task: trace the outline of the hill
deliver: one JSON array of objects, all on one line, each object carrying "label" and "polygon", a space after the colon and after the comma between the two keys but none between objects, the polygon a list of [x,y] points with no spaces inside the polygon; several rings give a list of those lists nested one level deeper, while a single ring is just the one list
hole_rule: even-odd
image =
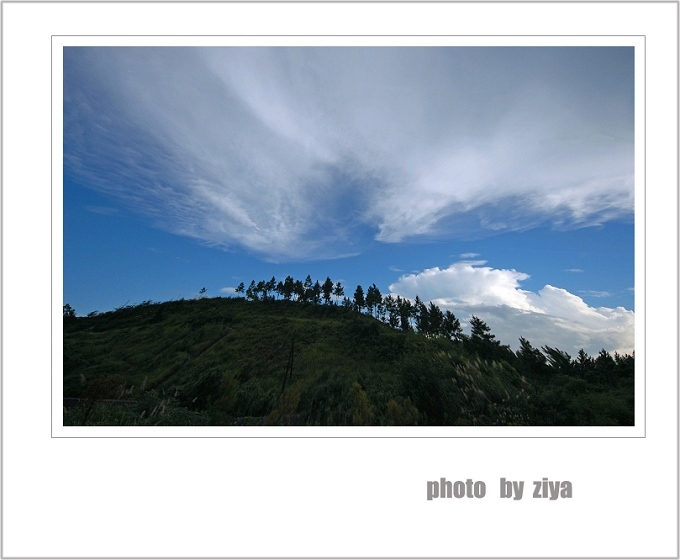
[{"label": "hill", "polygon": [[494,342],[485,347],[485,340],[462,336],[457,340],[395,329],[371,316],[346,307],[277,300],[250,301],[242,298],[204,298],[196,300],[141,304],[87,317],[64,316],[64,425],[546,425],[632,425],[634,408],[634,361],[632,356],[580,356],[576,361],[559,350],[547,348],[544,355],[525,341],[517,354]]}]

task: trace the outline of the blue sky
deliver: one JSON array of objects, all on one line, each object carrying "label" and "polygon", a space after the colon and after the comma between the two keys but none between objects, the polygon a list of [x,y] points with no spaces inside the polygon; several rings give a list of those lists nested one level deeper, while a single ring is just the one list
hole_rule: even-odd
[{"label": "blue sky", "polygon": [[64,49],[64,298],[80,315],[133,303],[195,297],[203,286],[210,296],[229,295],[239,282],[289,276],[341,280],[349,292],[375,282],[382,292],[431,300],[465,320],[473,313],[485,320],[500,340],[516,349],[519,336],[575,353],[578,349],[632,351],[634,318],[633,49],[624,47],[276,48],[69,47]]}]

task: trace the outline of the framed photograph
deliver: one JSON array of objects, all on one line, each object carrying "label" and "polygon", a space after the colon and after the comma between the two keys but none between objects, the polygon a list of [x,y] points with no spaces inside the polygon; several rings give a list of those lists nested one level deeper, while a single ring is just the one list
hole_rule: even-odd
[{"label": "framed photograph", "polygon": [[222,435],[313,435],[308,426],[351,427],[341,435],[477,435],[476,427],[548,427],[576,427],[578,434],[640,435],[644,430],[644,375],[635,365],[635,319],[644,321],[644,304],[635,306],[635,258],[644,262],[644,243],[635,244],[635,234],[644,241],[644,134],[636,146],[635,129],[644,129],[644,43],[642,38],[450,37],[181,37],[142,37],[93,38],[54,37],[53,42],[64,63],[54,68],[53,94],[55,119],[54,144],[62,138],[63,209],[56,205],[63,246],[63,352],[57,349],[54,387],[63,382],[54,404],[69,435],[75,426],[114,426],[127,436],[131,426],[223,426]]}]

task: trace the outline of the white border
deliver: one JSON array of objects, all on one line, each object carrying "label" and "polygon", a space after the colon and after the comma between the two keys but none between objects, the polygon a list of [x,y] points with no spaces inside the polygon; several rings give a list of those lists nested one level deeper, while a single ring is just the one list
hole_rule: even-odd
[{"label": "white border", "polygon": [[[2,556],[10,558],[271,557],[608,557],[678,558],[677,214],[677,98],[678,4],[671,2],[416,4],[222,4],[8,3],[2,3],[3,88],[2,297]],[[646,338],[647,394],[646,438],[557,438],[365,439],[59,438],[50,438],[51,300],[50,56],[52,35],[178,34],[196,35],[255,34],[586,35],[646,36],[647,59],[647,172]],[[574,499],[501,501],[496,486],[500,476],[516,480],[572,480]],[[486,480],[489,494],[483,501],[426,501],[426,482],[440,478]]]}]

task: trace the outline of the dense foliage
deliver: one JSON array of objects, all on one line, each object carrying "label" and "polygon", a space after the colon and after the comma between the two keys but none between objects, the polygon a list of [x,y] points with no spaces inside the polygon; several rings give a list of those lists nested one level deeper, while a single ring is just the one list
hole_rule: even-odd
[{"label": "dense foliage", "polygon": [[64,424],[69,425],[588,425],[634,425],[634,356],[601,352],[593,358],[581,350],[575,358],[556,348],[537,349],[522,337],[517,353],[499,342],[484,321],[472,316],[469,335],[463,334],[459,320],[449,311],[443,312],[435,305],[381,294],[374,284],[365,291],[359,285],[350,300],[340,282],[297,281],[289,277],[277,283],[275,279],[238,286],[236,298],[204,298],[126,306],[110,312],[78,317],[69,304],[64,306]]}]

